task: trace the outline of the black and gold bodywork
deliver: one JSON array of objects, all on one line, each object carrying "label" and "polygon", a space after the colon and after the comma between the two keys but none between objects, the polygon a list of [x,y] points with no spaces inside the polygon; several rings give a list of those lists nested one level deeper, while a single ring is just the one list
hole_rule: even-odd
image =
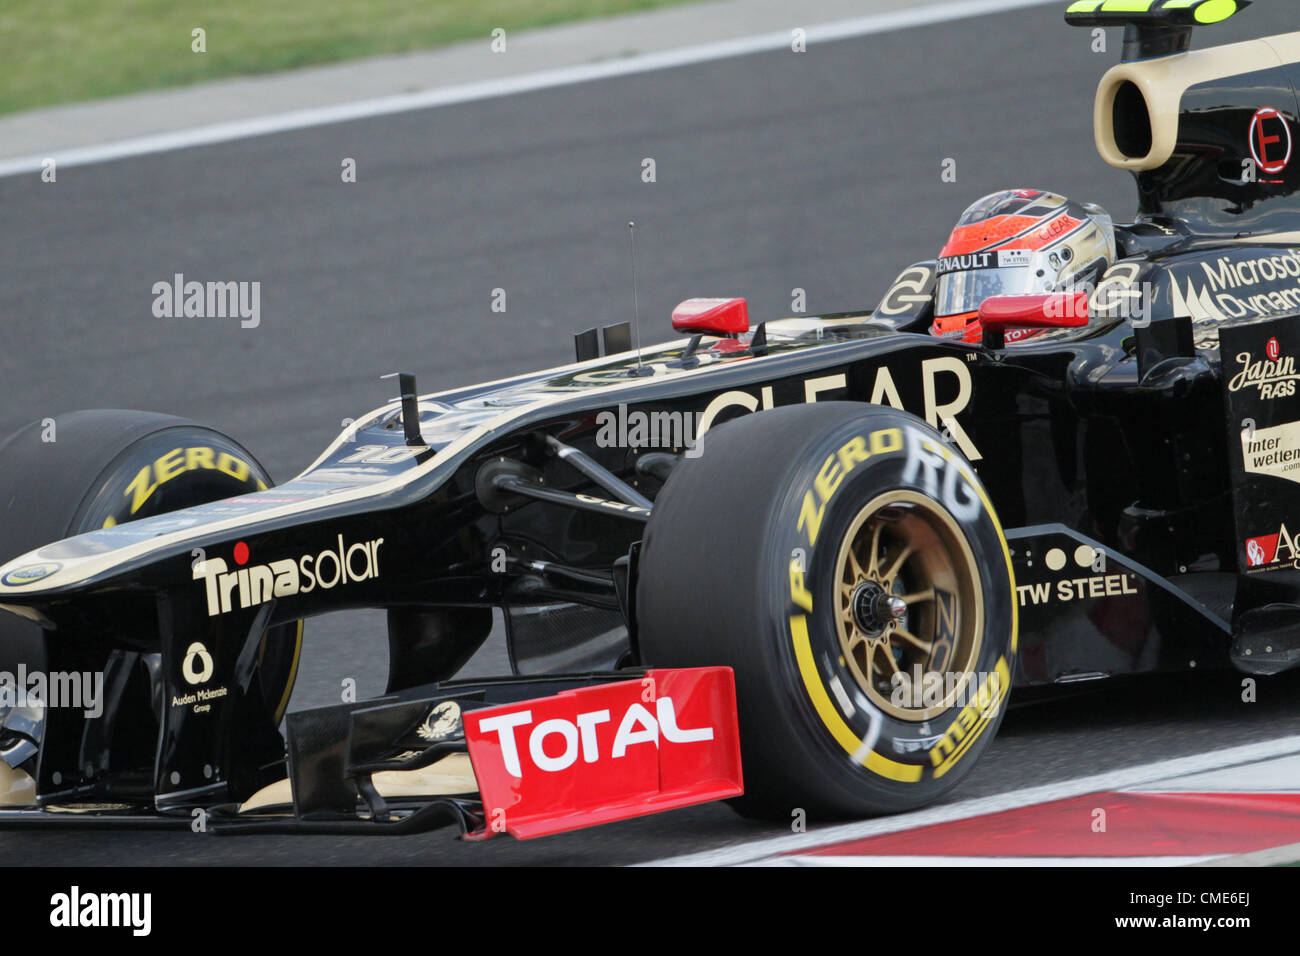
[{"label": "black and gold bodywork", "polygon": [[[78,804],[86,821],[190,825],[192,811],[217,809],[213,829],[409,829],[453,819],[468,831],[483,823],[473,793],[452,793],[401,815],[372,782],[377,774],[415,770],[465,749],[461,732],[432,719],[439,706],[519,700],[630,675],[657,663],[640,655],[635,604],[638,541],[680,454],[708,453],[708,432],[731,418],[789,404],[829,400],[894,405],[932,424],[974,465],[1002,522],[1013,560],[1021,640],[1015,686],[1047,686],[1127,674],[1233,665],[1254,674],[1300,665],[1300,542],[1256,565],[1250,540],[1300,532],[1300,480],[1250,459],[1254,434],[1276,428],[1283,449],[1300,417],[1300,397],[1273,382],[1291,381],[1300,349],[1300,161],[1277,164],[1299,121],[1300,34],[1189,54],[1177,38],[1184,21],[1154,0],[1150,12],[1109,12],[1102,1],[1072,5],[1071,22],[1129,25],[1126,59],[1098,90],[1097,143],[1107,161],[1136,173],[1139,218],[1119,231],[1120,256],[1091,296],[1089,325],[1002,348],[929,336],[934,263],[910,265],[873,311],[770,321],[736,337],[683,340],[635,352],[620,346],[626,330],[605,329],[612,354],[597,355],[597,334],[579,336],[580,361],[562,368],[420,397],[405,377],[401,397],[359,419],[298,477],[281,486],[55,541],[0,567],[0,607],[40,624],[49,670],[103,668],[112,654],[137,654],[151,709],[128,720],[11,711],[0,727],[0,751],[20,754],[36,785],[32,807],[0,809],[0,821],[68,822],[50,808]],[[285,736],[258,697],[255,646],[267,629],[345,608],[388,609],[391,675],[384,698],[288,715]],[[453,677],[492,631],[494,610],[503,610],[513,672],[500,680],[459,683]],[[285,774],[294,780],[294,814],[253,822],[230,809]],[[630,439],[626,422],[661,422],[667,441]]]}]

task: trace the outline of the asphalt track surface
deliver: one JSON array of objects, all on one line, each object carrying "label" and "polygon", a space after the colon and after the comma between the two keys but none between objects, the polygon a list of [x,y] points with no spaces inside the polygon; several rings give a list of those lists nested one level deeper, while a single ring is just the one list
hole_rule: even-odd
[{"label": "asphalt track surface", "polygon": [[[32,175],[0,179],[1,435],[36,419],[84,407],[137,407],[183,414],[236,436],[283,481],[307,465],[349,419],[384,402],[392,388],[378,376],[397,369],[417,372],[422,391],[467,384],[570,360],[573,331],[630,317],[626,220],[637,220],[638,288],[646,343],[668,338],[671,306],[690,295],[746,295],[757,319],[790,314],[792,288],[806,289],[809,313],[871,306],[902,265],[934,255],[965,204],[999,187],[1034,186],[1101,203],[1123,221],[1136,198],[1128,176],[1102,165],[1092,145],[1091,106],[1096,80],[1119,56],[1115,30],[1107,54],[1092,53],[1089,32],[1065,27],[1057,4],[813,47],[805,53],[766,53],[479,102],[303,130],[61,171],[54,185]],[[953,801],[1300,732],[1300,675],[1260,681],[1257,703],[1242,703],[1239,676],[1205,674],[1119,683],[1088,695],[1012,710],[996,740]],[[98,865],[347,864],[598,864],[643,861],[790,831],[741,819],[723,805],[710,805],[537,841],[462,844],[443,832],[409,838],[239,837],[144,832],[0,831],[0,852],[7,863]],[[382,690],[387,649],[378,611],[311,620],[294,709],[336,702],[342,679],[352,677],[367,696]],[[188,279],[261,281],[261,325],[243,330],[236,319],[156,319],[152,285],[179,272]],[[1200,37],[1200,46],[1299,28],[1293,3],[1262,3]],[[470,666],[480,673],[500,669],[502,651],[491,643]],[[343,157],[357,160],[358,182],[340,182]],[[507,312],[490,311],[495,288],[506,289]],[[941,164],[956,159],[956,183],[941,182]],[[640,180],[645,157],[655,159],[657,182]]]}]

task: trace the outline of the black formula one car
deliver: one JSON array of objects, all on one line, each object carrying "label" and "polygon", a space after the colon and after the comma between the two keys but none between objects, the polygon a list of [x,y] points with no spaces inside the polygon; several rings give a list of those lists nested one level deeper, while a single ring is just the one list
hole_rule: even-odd
[{"label": "black formula one car", "polygon": [[[1247,0],[1078,0],[1066,15],[1070,24],[1125,27],[1124,60],[1101,79],[1094,124],[1101,157],[1137,177],[1138,219],[1118,228],[1036,190],[1021,190],[964,219],[940,259],[908,266],[874,311],[749,323],[744,299],[688,300],[673,315],[678,341],[632,351],[626,324],[580,333],[574,365],[424,396],[402,375],[399,399],[356,419],[300,476],[276,488],[246,448],[182,418],[131,411],[84,411],[29,425],[0,449],[0,823],[196,826],[219,832],[408,832],[453,822],[468,836],[535,836],[708,800],[731,799],[744,814],[848,816],[915,809],[957,786],[995,736],[1009,692],[1136,673],[1227,666],[1262,675],[1300,664],[1300,212],[1291,137],[1300,117],[1300,32],[1190,53],[1191,28],[1229,16]],[[383,697],[287,714],[306,617],[357,606],[387,609],[391,672]],[[503,611],[513,674],[493,681],[454,679],[492,630],[494,609]],[[1114,248],[1081,265],[1101,272],[1090,288],[1033,283],[1077,250]]]}]

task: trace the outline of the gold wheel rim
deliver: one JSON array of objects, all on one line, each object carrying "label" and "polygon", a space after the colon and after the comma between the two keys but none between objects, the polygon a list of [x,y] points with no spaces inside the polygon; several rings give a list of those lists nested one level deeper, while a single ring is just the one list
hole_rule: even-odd
[{"label": "gold wheel rim", "polygon": [[903,721],[926,721],[952,708],[970,687],[982,640],[984,610],[978,569],[967,539],[951,515],[934,501],[912,490],[893,490],[873,498],[858,512],[842,540],[835,567],[836,617],[842,665],[848,668],[860,690],[882,711]]}]

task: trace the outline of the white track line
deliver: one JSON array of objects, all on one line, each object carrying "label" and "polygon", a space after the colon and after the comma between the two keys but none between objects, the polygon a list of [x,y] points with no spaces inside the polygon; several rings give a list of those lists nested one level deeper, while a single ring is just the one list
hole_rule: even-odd
[{"label": "white track line", "polygon": [[1219,856],[1204,862],[1189,865],[1204,867],[1219,867],[1228,866],[1237,867],[1250,866],[1254,867],[1290,864],[1300,861],[1300,843],[1285,845],[1244,854]]},{"label": "white track line", "polygon": [[940,867],[966,866],[991,867],[1170,867],[1210,865],[1224,858],[1217,856],[1120,857],[979,857],[957,856],[788,856],[769,861],[759,861],[750,865],[759,866],[825,867]]},{"label": "white track line", "polygon": [[[54,157],[59,167],[83,165],[311,127],[535,91],[571,84],[690,65],[725,58],[790,48],[791,32],[786,30],[606,61],[559,68],[498,79],[382,97],[210,125],[0,161],[0,177],[41,171],[43,160]],[[957,0],[932,6],[873,15],[807,26],[807,43],[813,44],[967,18],[1058,2],[1054,0]]]},{"label": "white track line", "polygon": [[1300,734],[1264,742],[1147,764],[946,805],[941,805],[906,814],[816,829],[800,834],[768,838],[742,844],[640,864],[648,866],[713,866],[751,863],[780,854],[810,850],[830,844],[942,823],[1079,796],[1094,792],[1122,790],[1174,777],[1300,753]]}]

